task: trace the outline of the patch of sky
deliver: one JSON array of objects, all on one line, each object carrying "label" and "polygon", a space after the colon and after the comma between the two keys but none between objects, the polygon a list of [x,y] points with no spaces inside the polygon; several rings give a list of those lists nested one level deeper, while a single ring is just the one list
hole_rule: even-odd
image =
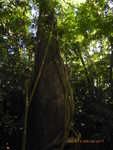
[{"label": "patch of sky", "polygon": [[109,8],[112,9],[113,9],[113,1],[111,0],[109,0],[108,3]]},{"label": "patch of sky", "polygon": [[24,49],[26,46],[23,40],[20,38],[18,42],[19,46],[19,47]]},{"label": "patch of sky", "polygon": [[36,4],[34,4],[32,0],[30,0],[29,4],[31,8],[31,14],[30,18],[32,23],[31,24],[29,27],[29,32],[33,34],[31,35],[34,37],[36,37],[37,29],[37,24],[36,23],[39,16],[39,13],[38,8]]},{"label": "patch of sky", "polygon": [[8,38],[8,37],[4,35],[3,38],[3,39],[7,40]]},{"label": "patch of sky", "polygon": [[12,55],[14,54],[14,46],[11,45],[9,49],[8,47],[8,53]]},{"label": "patch of sky", "polygon": [[29,27],[29,32],[33,34],[31,35],[34,37],[36,37],[37,30],[37,26],[36,23],[31,23],[31,25]]},{"label": "patch of sky", "polygon": [[108,14],[109,9],[112,10],[112,14],[113,12],[113,1],[111,0],[107,0],[106,5],[105,11],[104,12],[104,16],[107,16]]},{"label": "patch of sky", "polygon": [[101,50],[101,43],[99,41],[95,43],[95,41],[93,41],[89,46],[89,55],[93,55],[96,51],[97,52],[99,53]]},{"label": "patch of sky", "polygon": [[31,7],[31,14],[30,18],[33,19],[38,17],[39,16],[39,12],[37,6],[32,4]]},{"label": "patch of sky", "polygon": [[77,13],[77,8],[75,6],[74,10],[74,14],[76,17]]}]

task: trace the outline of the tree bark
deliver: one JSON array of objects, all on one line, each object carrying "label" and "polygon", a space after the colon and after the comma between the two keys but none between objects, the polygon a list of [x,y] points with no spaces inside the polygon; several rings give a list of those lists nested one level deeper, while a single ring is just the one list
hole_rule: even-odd
[{"label": "tree bark", "polygon": [[113,41],[112,43],[113,39],[112,37],[109,37],[110,45],[111,43],[111,48],[110,61],[110,70],[109,77],[110,87],[111,91],[110,89],[111,97],[111,103],[113,100],[113,76],[112,78],[113,74]]},{"label": "tree bark", "polygon": [[[35,80],[40,71],[41,66],[43,63],[43,68],[41,72],[41,75],[37,84],[30,106],[28,115],[27,136],[27,150],[53,150],[57,148],[60,149],[61,146],[65,138],[65,134],[71,121],[71,111],[72,109],[69,101],[68,108],[69,106],[68,112],[66,112],[66,99],[70,97],[70,95],[66,96],[68,93],[66,85],[67,82],[66,73],[63,62],[60,56],[59,47],[59,45],[56,34],[56,27],[55,10],[49,6],[48,5],[45,0],[46,6],[48,7],[43,7],[41,1],[40,4],[40,13],[38,25],[38,48],[36,49],[35,62]],[[43,62],[45,54],[47,50],[48,48],[47,58],[46,56],[45,62]],[[52,35],[49,43],[48,44],[49,37],[49,33],[52,32]],[[65,117],[66,113],[68,113],[68,117],[66,119]],[[33,84],[34,85],[35,81]]]},{"label": "tree bark", "polygon": [[111,94],[111,101],[113,101],[113,77],[112,79],[113,71],[113,51],[112,49],[110,56],[110,82]]}]

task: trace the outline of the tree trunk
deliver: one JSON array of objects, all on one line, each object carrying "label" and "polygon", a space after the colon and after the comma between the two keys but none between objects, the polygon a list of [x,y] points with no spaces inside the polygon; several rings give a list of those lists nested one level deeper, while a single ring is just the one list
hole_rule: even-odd
[{"label": "tree trunk", "polygon": [[[49,4],[51,1],[46,2],[46,0],[45,1],[45,8],[40,0],[40,13],[38,25],[38,48],[36,49],[35,62],[35,80],[40,73],[40,76],[37,83],[34,94],[32,98],[30,106],[28,115],[27,136],[27,150],[53,150],[56,148],[60,149],[59,148],[65,140],[66,135],[71,119],[71,110],[72,110],[70,102],[68,101],[70,103],[67,103],[68,98],[70,97],[68,90],[69,87],[67,82],[67,78],[63,62],[60,56],[59,47],[59,45],[56,34],[56,25],[55,12],[54,8],[50,7]],[[68,105],[68,108],[66,112],[66,109],[66,105]],[[52,33],[50,38],[50,33]],[[33,85],[34,86],[36,80]]]},{"label": "tree trunk", "polygon": [[111,101],[113,101],[113,80],[112,76],[113,72],[113,50],[111,51],[110,60],[110,82],[111,94]]},{"label": "tree trunk", "polygon": [[111,98],[111,103],[113,100],[113,76],[112,78],[113,74],[113,41],[112,43],[113,39],[112,37],[109,37],[110,42],[111,46],[111,50],[110,59],[110,68],[109,79],[111,91],[110,90]]},{"label": "tree trunk", "polygon": [[[89,92],[89,94],[92,100],[94,99],[94,83],[92,81],[94,80],[92,80],[90,76],[89,78],[89,74],[85,63],[81,53],[81,52],[80,48],[76,53],[79,57],[84,69],[87,81],[88,88]],[[94,77],[92,77],[92,78],[93,78]]]}]

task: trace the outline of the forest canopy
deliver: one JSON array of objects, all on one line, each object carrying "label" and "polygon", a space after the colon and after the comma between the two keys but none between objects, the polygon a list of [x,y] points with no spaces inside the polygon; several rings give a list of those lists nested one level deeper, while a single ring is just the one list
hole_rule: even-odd
[{"label": "forest canopy", "polygon": [[[71,0],[55,0],[55,4],[50,1],[48,6],[45,4],[49,1],[45,1],[41,1],[43,7],[49,6],[51,9],[55,6],[55,13],[57,25],[56,27],[57,33],[57,38],[59,42],[60,52],[69,75],[69,79],[72,87],[75,104],[74,124],[74,128],[80,132],[83,139],[103,139],[109,143],[109,146],[112,146],[113,132],[113,61],[113,0],[77,0],[79,1]],[[15,131],[18,131],[17,140],[13,141],[17,143],[23,131],[23,121],[25,100],[25,80],[29,78],[30,80],[32,79],[34,70],[35,52],[37,45],[39,10],[39,0],[1,0],[0,3],[0,134],[0,146],[4,148],[4,140],[6,143],[9,139],[3,137],[10,137],[15,134]]]}]

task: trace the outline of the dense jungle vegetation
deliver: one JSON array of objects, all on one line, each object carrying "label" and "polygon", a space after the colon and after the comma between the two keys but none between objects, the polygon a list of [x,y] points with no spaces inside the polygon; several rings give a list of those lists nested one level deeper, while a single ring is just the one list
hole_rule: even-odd
[{"label": "dense jungle vegetation", "polygon": [[[112,140],[113,142],[113,1],[111,0],[73,0],[56,0],[54,5],[51,0],[0,0],[0,150],[20,150],[22,147],[22,138],[24,130],[25,102],[26,99],[25,80],[32,80],[34,76],[34,71],[36,67],[35,59],[36,53],[35,53],[38,41],[37,40],[38,33],[39,15],[39,4],[41,3],[44,9],[51,10],[52,6],[55,8],[56,26],[55,32],[57,32],[56,37],[59,43],[60,53],[64,61],[64,64],[69,76],[69,80],[73,91],[75,112],[73,118],[73,127],[76,133],[80,133],[82,139],[103,139],[106,149],[109,149],[113,147]],[[45,25],[50,23],[51,18],[47,18]],[[56,81],[51,80],[54,84]],[[109,145],[109,148],[106,146]]]}]

